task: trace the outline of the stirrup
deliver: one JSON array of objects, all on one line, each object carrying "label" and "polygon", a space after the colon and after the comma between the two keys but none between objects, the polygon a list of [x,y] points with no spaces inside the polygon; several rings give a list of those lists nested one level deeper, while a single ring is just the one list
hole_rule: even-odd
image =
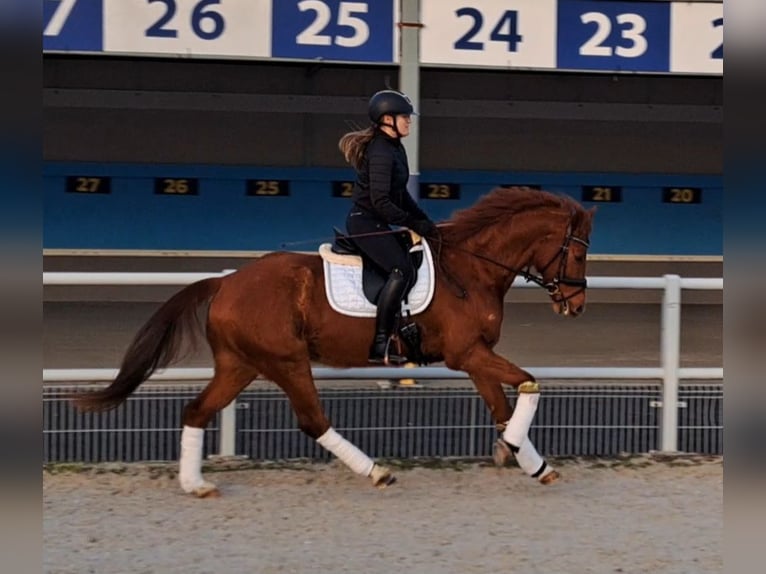
[{"label": "stirrup", "polygon": [[380,356],[373,352],[375,347],[374,343],[367,361],[372,364],[381,364],[387,366],[398,366],[406,363],[409,361],[407,357],[394,353],[390,353],[391,343],[392,339],[390,336],[386,342],[384,354]]},{"label": "stirrup", "polygon": [[367,361],[371,364],[387,366],[399,366],[409,362],[408,358],[400,355],[394,354],[392,355],[387,353],[384,357],[369,357]]}]

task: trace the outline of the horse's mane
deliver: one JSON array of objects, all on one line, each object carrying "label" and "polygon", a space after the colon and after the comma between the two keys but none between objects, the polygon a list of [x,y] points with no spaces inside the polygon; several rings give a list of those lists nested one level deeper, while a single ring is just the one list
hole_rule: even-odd
[{"label": "horse's mane", "polygon": [[540,209],[561,210],[572,214],[573,219],[572,223],[574,231],[580,231],[586,238],[590,231],[590,217],[580,204],[571,197],[526,187],[498,187],[479,199],[473,206],[457,211],[449,221],[448,232],[452,240],[459,242],[475,235],[483,229],[500,224],[508,224],[513,215],[527,211]]}]

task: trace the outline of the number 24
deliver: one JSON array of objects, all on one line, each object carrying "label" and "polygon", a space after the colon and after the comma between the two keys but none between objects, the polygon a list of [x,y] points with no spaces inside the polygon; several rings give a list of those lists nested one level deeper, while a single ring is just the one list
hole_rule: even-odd
[{"label": "number 24", "polygon": [[[501,17],[491,32],[489,37],[490,41],[507,42],[509,52],[516,52],[519,43],[524,39],[518,32],[518,12],[514,10],[507,10]],[[483,16],[481,12],[475,8],[469,7],[463,7],[454,12],[459,17],[465,16],[473,19],[473,24],[469,30],[453,44],[455,49],[470,50],[484,50],[484,42],[473,41],[473,39],[479,32],[483,24]]]}]

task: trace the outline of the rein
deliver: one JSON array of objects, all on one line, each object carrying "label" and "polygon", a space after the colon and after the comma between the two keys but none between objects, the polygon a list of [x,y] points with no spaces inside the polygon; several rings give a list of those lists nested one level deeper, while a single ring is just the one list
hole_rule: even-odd
[{"label": "rein", "polygon": [[[565,276],[570,242],[576,242],[589,249],[590,245],[586,240],[573,236],[571,223],[567,230],[567,234],[562,245],[547,264],[538,270],[539,274],[531,274],[529,264],[525,268],[517,269],[484,255],[445,241],[440,237],[431,239],[431,244],[435,247],[437,264],[440,272],[447,282],[455,291],[457,296],[462,299],[467,298],[468,292],[462,285],[445,267],[442,262],[442,250],[445,246],[499,267],[515,275],[523,277],[526,282],[531,282],[545,289],[551,297],[555,298],[559,302],[566,302],[587,288],[587,279],[577,279]],[[348,234],[344,236],[351,239],[365,237],[370,237],[402,233],[403,229],[391,229],[382,231],[357,234]],[[334,240],[334,237],[321,237],[311,239],[282,243],[281,247],[285,248],[291,246]],[[559,259],[559,269],[551,281],[546,281],[542,275],[557,259]],[[564,285],[581,288],[568,296],[564,296],[560,289],[560,285]]]},{"label": "rein", "polygon": [[[441,263],[441,246],[443,245],[499,267],[515,275],[522,276],[526,282],[532,282],[545,289],[551,297],[560,296],[557,301],[564,302],[572,298],[584,290],[587,286],[587,279],[577,279],[566,276],[566,266],[568,258],[569,244],[574,241],[588,248],[590,246],[589,242],[580,238],[572,236],[571,224],[561,247],[548,262],[542,268],[538,269],[539,275],[531,273],[529,264],[524,268],[518,269],[476,252],[445,242],[442,238],[438,242],[440,247],[437,253],[437,259],[440,269],[450,283],[459,289],[458,297],[463,298],[467,297],[467,291],[449,274]],[[559,259],[559,268],[552,281],[545,281],[542,275],[557,259]],[[581,288],[568,296],[564,296],[560,289],[560,285],[565,285]]]},{"label": "rein", "polygon": [[[299,245],[327,242],[335,241],[335,236],[324,236],[308,239],[289,242],[284,242],[280,244],[281,249]],[[343,236],[351,239],[396,234],[400,234],[407,229],[402,228],[400,229],[393,229],[366,233],[352,234],[345,234]]]}]

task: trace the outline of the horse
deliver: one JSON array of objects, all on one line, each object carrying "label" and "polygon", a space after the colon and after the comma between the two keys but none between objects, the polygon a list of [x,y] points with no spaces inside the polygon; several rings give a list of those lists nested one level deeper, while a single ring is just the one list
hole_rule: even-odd
[{"label": "horse", "polygon": [[[396,481],[391,470],[373,460],[334,429],[324,411],[312,375],[312,362],[340,368],[368,366],[368,346],[373,337],[374,319],[341,315],[328,304],[320,255],[277,250],[255,259],[231,274],[191,283],[164,302],[139,330],[126,351],[116,378],[106,388],[69,395],[75,406],[83,411],[115,408],[156,371],[177,362],[185,343],[193,342],[202,331],[199,310],[207,307],[205,334],[213,355],[214,375],[204,389],[183,408],[179,476],[181,490],[198,497],[221,495],[215,485],[202,478],[203,431],[213,417],[259,376],[278,385],[289,399],[300,430],[333,454],[357,474],[371,479],[374,486],[385,487]],[[419,331],[423,363],[442,361],[450,369],[466,371],[487,406],[500,436],[494,446],[496,464],[502,464],[514,456],[522,470],[544,484],[553,484],[560,474],[539,455],[527,436],[539,400],[539,385],[534,376],[493,351],[501,332],[505,295],[519,274],[547,289],[554,313],[575,318],[584,311],[586,300],[586,259],[595,208],[588,210],[570,196],[524,187],[497,187],[439,225],[440,237],[430,242],[436,254],[436,276],[432,300],[425,310],[412,317]],[[512,386],[518,393],[513,409],[502,386]]]}]

